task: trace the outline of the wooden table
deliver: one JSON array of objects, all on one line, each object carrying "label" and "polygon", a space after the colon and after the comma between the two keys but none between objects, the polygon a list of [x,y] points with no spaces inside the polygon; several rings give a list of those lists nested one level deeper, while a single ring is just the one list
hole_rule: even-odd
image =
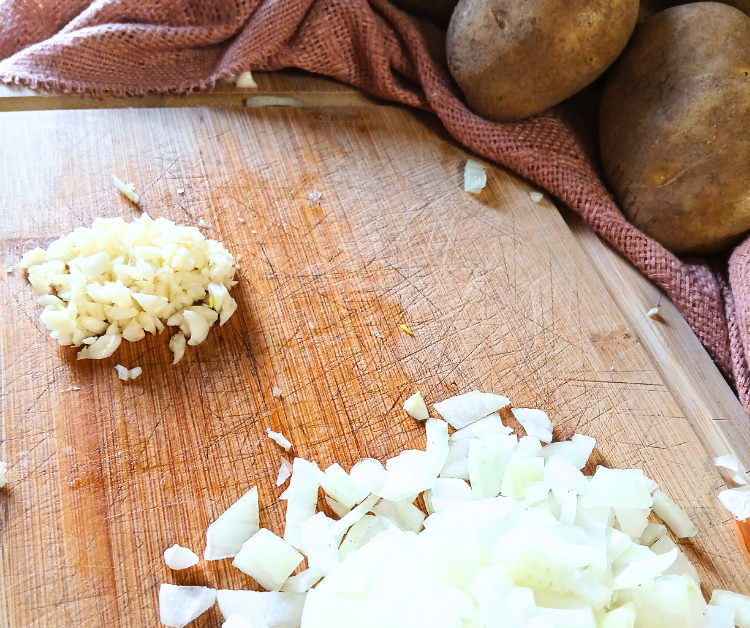
[{"label": "wooden table", "polygon": [[[710,458],[733,451],[750,463],[750,430],[742,408],[690,330],[668,300],[572,216],[558,210],[548,198],[534,204],[529,185],[501,168],[488,167],[488,186],[479,197],[462,192],[462,171],[469,154],[449,138],[433,117],[373,100],[330,81],[293,74],[257,75],[258,91],[223,86],[214,93],[121,100],[35,94],[6,88],[0,93],[3,189],[0,195],[0,290],[4,323],[0,332],[0,458],[9,462],[9,485],[0,492],[0,627],[158,626],[156,592],[160,582],[256,589],[255,583],[224,561],[204,563],[182,573],[164,567],[161,552],[176,541],[202,554],[206,526],[253,484],[260,488],[262,524],[280,532],[284,514],[274,482],[282,453],[264,434],[267,427],[282,431],[294,444],[293,453],[326,464],[338,460],[347,467],[363,455],[384,459],[405,447],[424,445],[423,428],[400,410],[404,398],[419,388],[430,403],[474,388],[506,394],[516,406],[541,407],[554,419],[556,437],[568,437],[575,429],[598,438],[593,463],[641,467],[689,511],[701,534],[680,545],[698,566],[706,591],[719,586],[750,594],[750,570],[737,548],[730,517],[715,498],[724,485]],[[165,334],[121,347],[111,359],[77,362],[73,350],[59,348],[40,323],[33,292],[20,271],[5,273],[25,251],[102,215],[136,217],[143,210],[192,225],[204,219],[206,235],[222,240],[239,259],[238,313],[174,367]],[[138,209],[114,192],[109,178],[112,173],[135,183],[143,201]],[[142,378],[123,385],[113,366],[143,366]],[[220,626],[217,607],[191,625]],[[666,323],[651,321],[645,313],[658,302]],[[401,322],[415,330],[412,338],[399,330]]]}]

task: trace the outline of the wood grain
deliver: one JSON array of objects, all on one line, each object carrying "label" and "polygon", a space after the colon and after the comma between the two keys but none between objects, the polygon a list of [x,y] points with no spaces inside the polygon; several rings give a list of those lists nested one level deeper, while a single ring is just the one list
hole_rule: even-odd
[{"label": "wood grain", "polygon": [[[595,235],[581,219],[566,210],[563,216],[608,290],[612,298],[648,350],[661,376],[704,446],[712,457],[733,453],[743,462],[746,468],[750,467],[750,432],[747,428],[748,418],[738,399],[673,303],[654,285],[645,280],[630,263]],[[663,321],[648,319],[646,312],[658,305]],[[725,469],[719,469],[726,480],[730,480],[734,474]]]},{"label": "wood grain", "polygon": [[213,90],[193,92],[185,95],[167,92],[120,98],[109,95],[68,94],[43,90],[34,90],[22,86],[0,84],[0,112],[74,109],[182,107],[210,107],[239,108],[259,106],[259,101],[266,99],[266,106],[272,106],[266,98],[277,99],[275,106],[316,107],[343,107],[384,106],[384,102],[368,96],[356,89],[321,76],[316,76],[293,70],[280,72],[253,72],[258,88],[237,88],[233,83],[219,82]]},{"label": "wood grain", "polygon": [[[22,252],[102,215],[132,217],[140,213],[111,189],[110,173],[137,184],[144,211],[191,224],[206,221],[205,234],[222,240],[239,258],[238,313],[173,368],[165,334],[123,347],[109,360],[76,362],[73,350],[59,348],[41,326],[33,293],[21,272],[0,273],[4,325],[0,330],[1,385],[0,456],[9,463],[9,486],[0,493],[0,625],[14,628],[44,626],[156,626],[158,583],[203,584],[225,588],[254,588],[254,582],[224,561],[203,563],[185,572],[171,572],[163,565],[162,550],[176,542],[202,553],[206,526],[253,484],[260,488],[261,524],[280,532],[284,513],[274,483],[282,452],[264,436],[267,426],[285,433],[294,444],[294,453],[324,464],[339,460],[347,467],[362,455],[383,459],[406,447],[424,445],[423,426],[405,417],[400,405],[418,387],[430,403],[475,387],[508,395],[516,406],[542,407],[551,414],[558,438],[580,431],[598,438],[593,464],[641,467],[687,509],[701,533],[681,546],[698,565],[707,590],[718,586],[750,594],[750,573],[734,538],[731,523],[715,497],[723,485],[707,451],[639,335],[612,298],[553,204],[531,202],[528,186],[501,169],[488,167],[488,186],[478,198],[462,192],[462,169],[468,154],[450,141],[432,119],[389,106],[331,109],[175,110],[114,110],[5,113],[0,120],[5,149],[0,156],[5,185],[0,200],[1,265],[15,265]],[[143,366],[144,376],[128,385],[118,381],[113,365]],[[217,607],[191,625],[204,628],[221,625]],[[322,193],[319,206],[308,198],[315,189]],[[398,330],[401,322],[412,328],[413,338]]]}]

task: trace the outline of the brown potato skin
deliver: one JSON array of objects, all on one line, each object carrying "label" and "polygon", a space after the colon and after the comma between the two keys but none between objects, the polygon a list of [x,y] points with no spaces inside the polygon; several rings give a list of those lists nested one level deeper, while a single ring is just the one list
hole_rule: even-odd
[{"label": "brown potato skin", "polygon": [[[684,0],[641,0],[638,19],[639,24],[659,12],[672,7],[689,3]],[[750,15],[750,0],[720,0],[721,3],[729,5],[739,9],[745,14]]]},{"label": "brown potato skin", "polygon": [[638,28],[625,53],[612,68],[604,89],[600,110],[600,146],[604,173],[626,217],[637,227],[678,255],[709,255],[729,247],[750,225],[750,19],[737,9],[721,3],[705,2],[683,5],[660,12]]},{"label": "brown potato skin", "polygon": [[638,0],[460,0],[453,13],[447,35],[447,54],[450,71],[463,92],[470,108],[483,117],[500,122],[516,121],[541,112],[575,94],[595,80],[622,52],[635,26],[639,4]]}]

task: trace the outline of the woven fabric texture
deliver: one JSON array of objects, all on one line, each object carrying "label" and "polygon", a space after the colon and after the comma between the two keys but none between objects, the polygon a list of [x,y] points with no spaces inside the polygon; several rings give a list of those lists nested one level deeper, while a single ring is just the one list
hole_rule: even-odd
[{"label": "woven fabric texture", "polygon": [[591,131],[592,121],[583,119],[572,102],[520,123],[496,124],[474,115],[466,107],[445,63],[444,33],[428,22],[407,15],[385,0],[71,0],[0,0],[0,81],[67,91],[135,95],[153,91],[186,91],[211,88],[219,79],[244,71],[297,68],[332,77],[374,95],[435,113],[453,137],[471,150],[522,175],[565,203],[671,298],[728,380],[736,386],[744,408],[750,412],[750,375],[746,358],[750,345],[750,242],[739,245],[722,269],[703,260],[682,261],[627,222],[601,180]]}]

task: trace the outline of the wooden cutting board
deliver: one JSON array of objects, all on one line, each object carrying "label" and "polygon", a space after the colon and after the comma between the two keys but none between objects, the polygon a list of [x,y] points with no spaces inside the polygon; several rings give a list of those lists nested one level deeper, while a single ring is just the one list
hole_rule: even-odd
[{"label": "wooden cutting board", "polygon": [[[258,586],[226,561],[203,563],[183,572],[171,572],[163,564],[162,551],[176,542],[202,553],[207,525],[254,484],[260,488],[261,524],[280,533],[284,517],[275,480],[283,452],[264,435],[268,426],[289,436],[296,454],[325,465],[338,460],[348,467],[363,455],[384,459],[407,447],[424,446],[423,425],[404,416],[401,403],[418,388],[430,403],[477,388],[507,395],[516,406],[545,408],[560,439],[579,431],[599,441],[591,463],[642,468],[688,511],[701,533],[680,545],[698,567],[706,591],[719,587],[750,594],[750,570],[737,548],[730,517],[715,498],[724,485],[710,458],[725,445],[744,452],[749,433],[727,388],[711,365],[693,377],[667,359],[681,351],[681,333],[699,365],[707,361],[676,318],[661,331],[622,300],[635,290],[632,271],[612,257],[594,262],[599,244],[565,222],[550,200],[533,203],[528,185],[498,167],[488,167],[488,185],[479,197],[463,192],[463,167],[468,156],[430,117],[392,106],[348,106],[327,108],[169,109],[25,112],[1,114],[0,289],[4,325],[0,329],[0,458],[9,462],[9,484],[0,494],[0,627],[158,627],[157,590],[161,582],[241,589]],[[121,347],[111,359],[77,362],[73,350],[58,347],[40,323],[35,297],[22,272],[5,273],[25,251],[102,216],[136,217],[141,211],[113,191],[110,174],[136,183],[145,212],[193,225],[205,220],[205,235],[222,240],[239,259],[238,312],[174,367],[166,334]],[[113,366],[143,367],[140,379],[124,385]],[[192,626],[217,627],[222,622],[215,606]],[[649,347],[672,332],[678,347],[654,353]],[[620,277],[621,290],[605,285],[596,270]],[[698,404],[700,381],[711,391]],[[411,337],[398,328],[403,322],[415,332]]]}]

